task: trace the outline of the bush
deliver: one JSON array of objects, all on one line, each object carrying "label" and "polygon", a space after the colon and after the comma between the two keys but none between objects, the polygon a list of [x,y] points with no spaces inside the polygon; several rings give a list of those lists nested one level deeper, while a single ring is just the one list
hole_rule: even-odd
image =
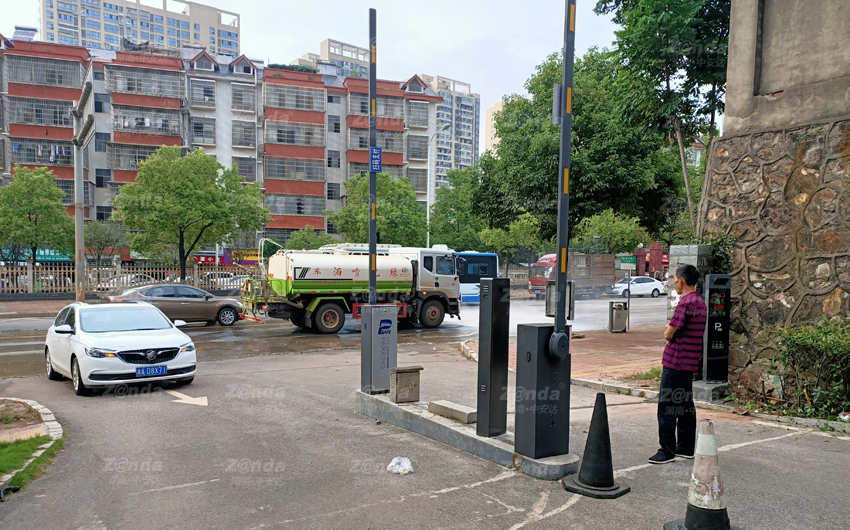
[{"label": "bush", "polygon": [[850,317],[842,319],[823,319],[816,325],[799,325],[778,330],[778,354],[772,359],[773,367],[779,370],[783,379],[783,396],[787,402],[787,408],[797,409],[787,411],[808,416],[831,417],[843,411],[850,410]]}]

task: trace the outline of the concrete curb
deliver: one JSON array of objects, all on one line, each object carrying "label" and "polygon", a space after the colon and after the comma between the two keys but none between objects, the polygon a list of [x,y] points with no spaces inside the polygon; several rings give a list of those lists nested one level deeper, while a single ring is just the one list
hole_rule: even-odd
[{"label": "concrete curb", "polygon": [[30,459],[25,462],[21,468],[0,476],[0,488],[4,487],[20,472],[60,439],[62,438],[63,432],[62,426],[55,418],[53,412],[41,405],[36,401],[16,398],[4,397],[0,397],[0,400],[6,400],[24,403],[28,405],[40,413],[42,420],[42,426],[45,435],[50,436],[51,440],[40,446],[33,454]]},{"label": "concrete curb", "polygon": [[[745,415],[753,418],[774,421],[778,423],[813,428],[823,429],[824,425],[828,425],[833,431],[850,435],[850,423],[838,421],[829,421],[821,419],[803,418],[771,415],[759,413],[749,412]],[[571,378],[571,384],[603,391],[607,393],[627,395],[649,399],[654,399],[658,397],[659,391],[631,387],[626,385],[580,378]],[[738,411],[728,405],[699,401],[694,401],[697,408],[741,415]],[[477,363],[478,354],[468,346],[467,341],[461,343],[461,354]],[[509,368],[514,373],[514,369]]]},{"label": "concrete curb", "polygon": [[357,413],[391,424],[495,463],[504,467],[516,470],[533,477],[546,480],[557,480],[569,474],[578,473],[579,457],[573,454],[562,455],[548,458],[532,459],[514,452],[514,437],[510,432],[495,438],[477,437],[475,424],[463,424],[427,411],[427,403],[420,402],[397,404],[390,401],[388,395],[370,395],[358,390],[355,396]]},{"label": "concrete curb", "polygon": [[0,313],[0,320],[5,319],[32,318],[48,318],[55,317],[58,311],[53,312],[44,311],[40,312],[6,312]]}]

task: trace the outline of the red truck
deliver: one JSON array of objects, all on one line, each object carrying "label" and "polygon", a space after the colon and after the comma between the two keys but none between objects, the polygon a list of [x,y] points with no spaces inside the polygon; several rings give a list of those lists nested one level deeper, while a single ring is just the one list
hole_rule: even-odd
[{"label": "red truck", "polygon": [[[616,283],[615,268],[615,256],[611,254],[570,254],[568,261],[568,279],[575,282],[576,296],[584,295],[598,298],[610,292],[612,284]],[[540,258],[529,270],[529,292],[536,295],[537,300],[545,297],[547,280],[554,280],[554,275],[557,259],[557,254],[547,254]]]}]

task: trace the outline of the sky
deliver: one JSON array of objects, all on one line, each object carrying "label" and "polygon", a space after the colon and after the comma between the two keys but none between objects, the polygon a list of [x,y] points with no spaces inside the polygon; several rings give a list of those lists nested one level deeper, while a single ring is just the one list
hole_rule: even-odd
[{"label": "sky", "polygon": [[[473,92],[480,94],[482,106],[480,135],[483,147],[485,110],[506,95],[515,93],[524,94],[524,83],[546,56],[561,49],[563,41],[565,0],[431,0],[420,2],[391,0],[349,1],[326,0],[322,2],[279,0],[201,0],[202,3],[241,14],[241,51],[250,57],[276,63],[288,63],[308,52],[319,53],[320,42],[329,38],[364,47],[368,44],[368,8],[377,9],[377,74],[380,79],[405,80],[415,74],[439,75],[471,84]],[[608,17],[596,16],[592,10],[596,0],[579,0],[577,4],[576,51],[579,56],[592,46],[606,47],[611,45],[616,27]],[[15,25],[38,26],[38,0],[0,0],[0,33],[11,39]]]}]

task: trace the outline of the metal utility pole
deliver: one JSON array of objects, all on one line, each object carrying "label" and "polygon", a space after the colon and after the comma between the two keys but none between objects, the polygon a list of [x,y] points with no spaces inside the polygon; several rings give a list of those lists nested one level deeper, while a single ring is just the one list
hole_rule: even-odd
[{"label": "metal utility pole", "polygon": [[81,302],[85,301],[85,272],[84,213],[83,151],[93,128],[94,118],[90,113],[83,122],[83,119],[88,101],[92,91],[92,82],[87,82],[83,88],[80,99],[71,110],[74,123],[74,136],[72,141],[74,146],[74,173],[75,207],[75,248],[74,252],[75,270],[75,300]]},{"label": "metal utility pole", "polygon": [[566,0],[563,73],[561,87],[555,86],[557,108],[553,115],[561,123],[558,201],[557,246],[556,282],[557,298],[555,322],[555,332],[550,340],[550,353],[558,358],[564,358],[569,355],[569,337],[566,330],[567,278],[569,251],[569,182],[571,147],[572,102],[575,46],[575,32],[576,0]]},{"label": "metal utility pole", "polygon": [[[369,9],[369,36],[370,56],[369,89],[370,110],[369,119],[369,132],[370,158],[372,157],[373,148],[377,147],[377,136],[376,132],[377,120],[376,65],[376,9]],[[376,249],[377,231],[376,224],[377,176],[370,160],[369,187],[369,200],[370,204],[369,219],[369,254],[370,258],[369,279],[369,304],[374,306],[377,302],[376,269]]]}]

